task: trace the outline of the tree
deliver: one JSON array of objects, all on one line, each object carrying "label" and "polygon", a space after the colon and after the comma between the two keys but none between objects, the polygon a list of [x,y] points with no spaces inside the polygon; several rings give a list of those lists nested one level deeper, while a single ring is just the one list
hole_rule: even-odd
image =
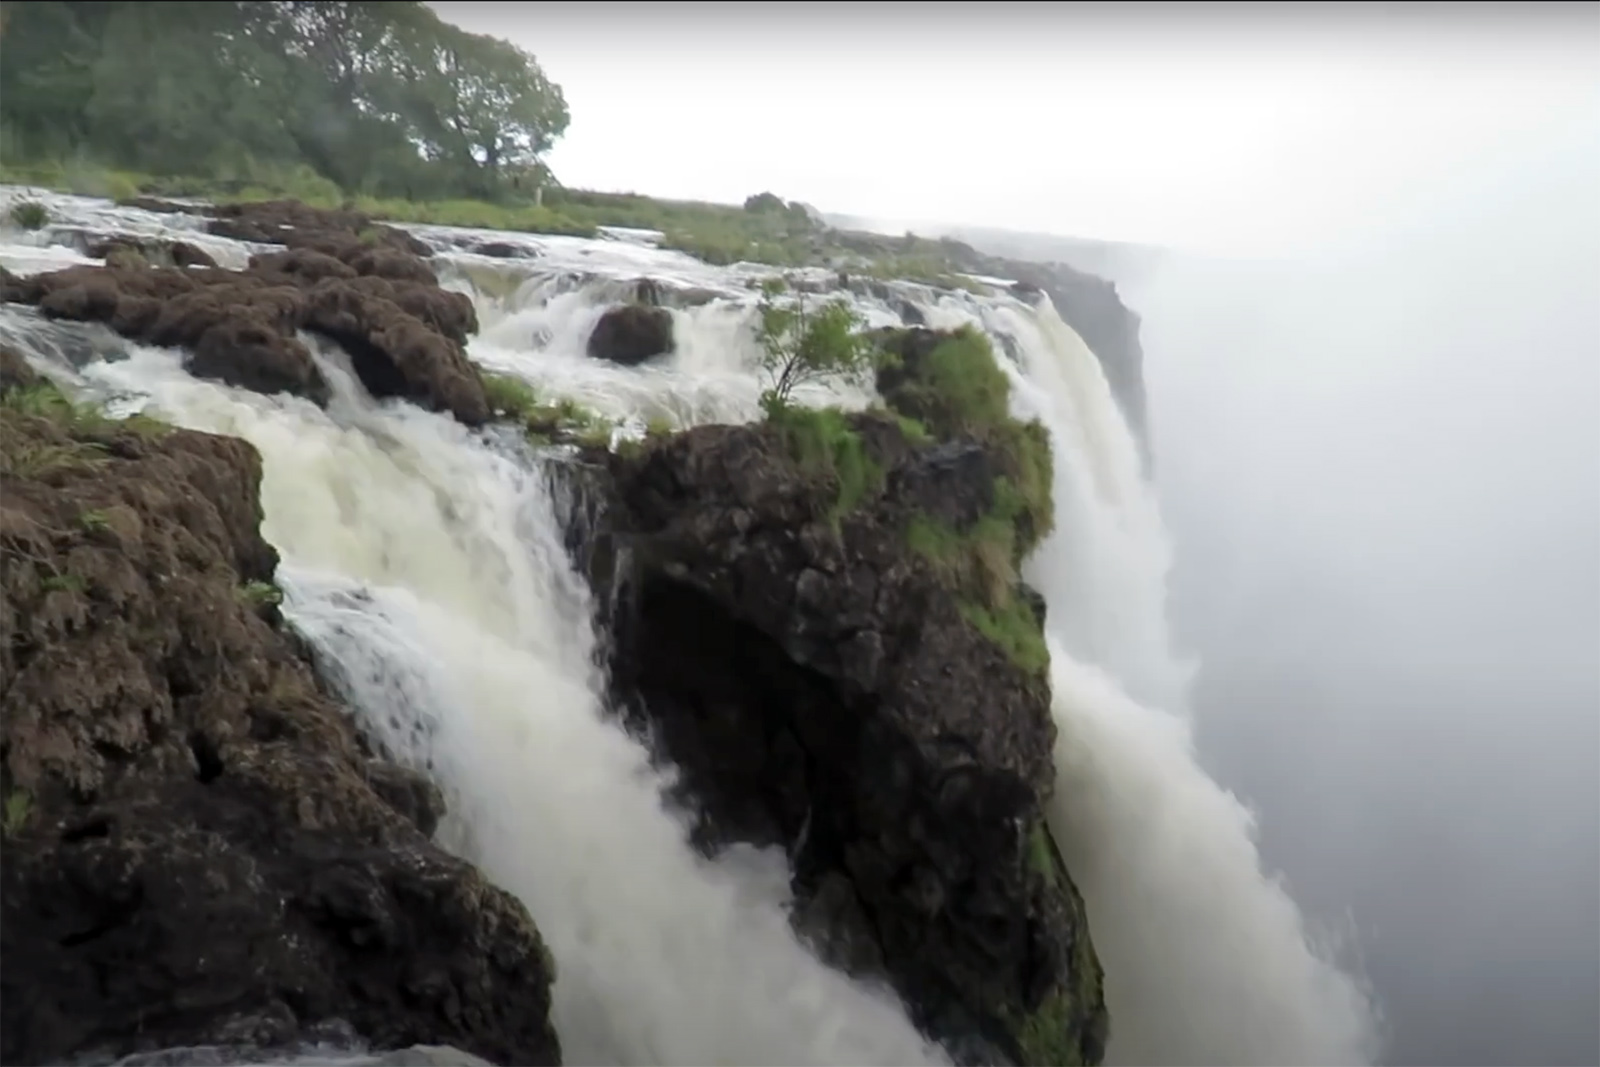
[{"label": "tree", "polygon": [[833,378],[853,384],[862,384],[875,369],[874,346],[870,338],[860,332],[866,323],[845,298],[838,298],[808,309],[803,293],[789,299],[780,298],[785,284],[774,279],[763,286],[757,335],[762,347],[762,366],[774,384],[761,395],[762,408],[770,415],[787,406],[792,390],[802,383]]},{"label": "tree", "polygon": [[196,177],[248,177],[259,169],[282,173],[305,165],[349,191],[408,196],[493,195],[511,186],[540,185],[541,159],[570,122],[566,101],[532,56],[506,41],[462,31],[416,0],[241,0],[210,3],[9,1],[0,8],[0,122],[9,163],[89,155],[101,164]]},{"label": "tree", "polygon": [[763,214],[780,213],[786,210],[786,206],[783,200],[771,192],[764,192],[750,196],[744,203],[743,210],[755,214]]}]

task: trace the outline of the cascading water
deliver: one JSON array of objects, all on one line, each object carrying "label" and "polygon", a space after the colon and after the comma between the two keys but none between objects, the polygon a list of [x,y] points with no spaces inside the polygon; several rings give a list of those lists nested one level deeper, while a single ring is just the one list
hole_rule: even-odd
[{"label": "cascading water", "polygon": [[1252,814],[1203,772],[1196,760],[1183,701],[1189,673],[1169,652],[1163,584],[1170,556],[1152,492],[1142,477],[1137,444],[1121,418],[1097,359],[1049,305],[1015,327],[1022,358],[1018,408],[1047,422],[1055,445],[1057,528],[1024,569],[1048,602],[1058,781],[1050,823],[1084,898],[1106,974],[1106,995],[1115,1030],[1108,1060],[1118,1063],[1275,1064],[1370,1063],[1377,1055],[1374,1008],[1361,987],[1314,942],[1287,890],[1259,867]]},{"label": "cascading water", "polygon": [[[588,592],[563,555],[549,485],[519,444],[398,403],[374,404],[330,351],[323,356],[337,395],[326,411],[300,400],[261,396],[191,379],[174,353],[125,347],[99,331],[46,323],[0,308],[0,328],[55,377],[92,393],[145,405],[181,424],[248,438],[264,455],[264,533],[280,550],[287,612],[370,730],[399,757],[429,767],[452,801],[439,837],[525,901],[557,958],[554,1017],[570,1063],[913,1063],[943,1059],[912,1030],[895,998],[827,970],[788,931],[784,858],[743,850],[708,863],[690,851],[640,747],[602,717],[588,618]],[[932,326],[975,322],[1006,343],[1017,410],[1045,420],[1055,444],[1057,530],[1029,563],[1028,576],[1049,601],[1059,780],[1050,822],[1084,896],[1106,976],[1114,1063],[1369,1063],[1373,1030],[1370,1008],[1353,981],[1318,954],[1291,899],[1259,866],[1249,813],[1198,768],[1182,713],[1187,674],[1168,649],[1162,597],[1167,552],[1159,517],[1133,442],[1093,356],[1050,307],[897,284],[893,302],[854,297],[872,324],[898,323],[907,302]],[[753,418],[760,384],[751,371],[749,269],[719,269],[632,242],[530,237],[415,227],[440,249],[445,284],[474,296],[483,329],[468,350],[478,362],[635,426],[663,417],[678,425]],[[657,367],[623,368],[587,358],[582,347],[599,309],[642,276],[676,292],[677,354]],[[70,198],[51,198],[52,215],[80,227],[158,232],[174,220]],[[0,251],[12,270],[50,269],[69,258],[45,235]],[[500,261],[458,250],[487,239],[527,243],[539,258]],[[248,249],[212,237],[225,259],[238,262]],[[814,398],[855,405],[869,398],[819,390]]]}]

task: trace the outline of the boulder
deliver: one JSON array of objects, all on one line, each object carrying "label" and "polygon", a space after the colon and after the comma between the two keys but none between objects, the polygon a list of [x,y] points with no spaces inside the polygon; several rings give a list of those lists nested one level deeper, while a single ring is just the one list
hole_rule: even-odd
[{"label": "boulder", "polygon": [[617,306],[607,310],[599,319],[588,339],[587,352],[592,357],[630,366],[639,364],[655,356],[671,352],[674,347],[673,319],[670,311],[665,308],[638,303]]}]

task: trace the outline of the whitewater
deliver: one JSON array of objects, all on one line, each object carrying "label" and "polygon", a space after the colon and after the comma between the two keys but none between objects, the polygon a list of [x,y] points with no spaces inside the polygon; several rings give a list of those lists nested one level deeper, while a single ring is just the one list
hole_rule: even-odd
[{"label": "whitewater", "polygon": [[[710,861],[693,852],[643,748],[604,715],[590,592],[562,548],[561,499],[539,453],[506,429],[473,430],[401,402],[372,400],[334,346],[315,346],[335,395],[325,410],[290,396],[266,397],[189,377],[177,352],[131,345],[100,328],[46,322],[24,308],[0,305],[0,340],[19,347],[38,370],[85,399],[248,440],[263,454],[263,535],[280,550],[285,613],[362,722],[396,757],[431,773],[451,804],[437,838],[524,901],[556,958],[552,1016],[568,1062],[591,1064],[918,1064],[950,1061],[913,1029],[893,992],[851,980],[821,964],[790,932],[785,856],[739,848]],[[1006,360],[1016,412],[1049,426],[1055,455],[1056,531],[1029,560],[1025,576],[1047,597],[1057,740],[1051,827],[1084,900],[1105,974],[1112,1064],[1368,1064],[1377,1058],[1376,1015],[1362,984],[1307,925],[1284,886],[1259,863],[1251,811],[1206,775],[1195,758],[1184,701],[1191,668],[1170,650],[1163,598],[1170,550],[1136,445],[1093,354],[1049,305],[894,283],[890,300],[851,296],[871,325],[899,325],[907,305],[935,327],[975,323],[1018,355]],[[618,436],[663,419],[678,427],[758,418],[753,283],[765,268],[713,268],[624,230],[592,240],[408,226],[434,249],[442,283],[473,298],[482,328],[467,348],[476,363],[618,419]],[[81,234],[123,232],[189,240],[235,268],[261,247],[204,234],[202,220],[29,191],[49,206],[52,225],[38,232],[0,231],[0,264],[22,274],[83,262]],[[603,309],[646,277],[673,294],[677,352],[655,365],[630,369],[587,358],[583,344]],[[524,246],[529,258],[491,259],[467,250],[486,239]],[[871,397],[818,387],[799,399],[861,407]]]}]

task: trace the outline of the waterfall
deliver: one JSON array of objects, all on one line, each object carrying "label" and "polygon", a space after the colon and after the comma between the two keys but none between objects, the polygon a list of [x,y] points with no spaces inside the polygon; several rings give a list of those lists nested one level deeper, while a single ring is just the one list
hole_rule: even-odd
[{"label": "waterfall", "polygon": [[[784,857],[744,848],[709,862],[691,851],[641,747],[603,716],[591,631],[589,593],[563,552],[552,485],[518,441],[397,402],[374,402],[331,350],[320,356],[336,396],[325,410],[297,398],[261,396],[189,377],[175,352],[141,348],[0,306],[0,332],[68,387],[187,426],[247,438],[263,454],[264,535],[281,551],[285,610],[366,729],[400,759],[429,770],[451,803],[438,839],[523,900],[555,954],[554,1016],[569,1062],[633,1064],[929,1063],[944,1058],[911,1028],[896,998],[825,968],[788,929]],[[1043,419],[1053,436],[1057,525],[1025,570],[1048,601],[1059,779],[1049,821],[1083,895],[1106,976],[1113,1063],[1359,1063],[1374,1057],[1372,1010],[1356,981],[1335,966],[1257,855],[1250,813],[1197,765],[1183,708],[1189,670],[1170,651],[1163,601],[1169,549],[1131,434],[1093,355],[1050,306],[896,283],[893,298],[851,297],[871,324],[899,323],[907,305],[931,326],[976,323],[997,339],[1018,414]],[[655,418],[681,425],[755,418],[752,268],[720,269],[634,243],[494,234],[538,252],[538,259],[494,260],[464,250],[489,234],[413,227],[438,248],[443,284],[474,297],[483,329],[468,347],[477,363],[616,418],[626,433]],[[672,292],[678,351],[660,364],[628,369],[588,358],[582,347],[604,304],[641,276]],[[178,221],[76,198],[51,197],[51,217],[155,232]],[[0,245],[0,260],[17,270],[47,269],[65,257],[47,230],[24,245]],[[819,387],[801,399],[859,405],[871,398]]]}]

